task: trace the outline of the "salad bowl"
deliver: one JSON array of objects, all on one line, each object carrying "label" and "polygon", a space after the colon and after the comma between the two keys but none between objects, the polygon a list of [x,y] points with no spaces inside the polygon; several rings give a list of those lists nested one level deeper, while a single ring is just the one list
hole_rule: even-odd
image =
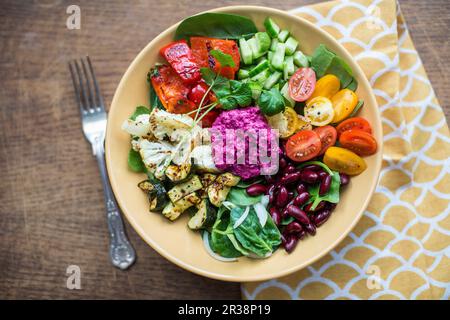
[{"label": "salad bowl", "polygon": [[107,168],[113,190],[120,206],[127,219],[140,236],[155,250],[170,261],[185,269],[203,276],[226,281],[259,281],[283,276],[308,266],[325,255],[343,240],[356,224],[366,208],[377,183],[382,160],[382,129],[379,111],[369,83],[365,77],[362,70],[347,51],[331,36],[308,21],[282,11],[265,7],[247,6],[233,6],[215,9],[210,11],[236,14],[251,18],[258,28],[262,28],[265,17],[271,17],[284,29],[288,29],[299,41],[301,50],[310,55],[318,45],[323,44],[346,61],[353,71],[353,75],[359,84],[357,91],[358,97],[364,98],[364,105],[359,114],[369,121],[372,127],[374,137],[378,142],[378,152],[365,158],[368,169],[353,178],[342,194],[341,200],[327,223],[322,226],[314,237],[309,237],[299,243],[296,250],[289,254],[282,250],[278,250],[268,259],[257,259],[241,258],[233,262],[224,262],[213,259],[203,247],[202,239],[196,232],[189,232],[187,225],[188,216],[183,216],[175,222],[171,222],[157,214],[149,212],[148,198],[136,188],[137,184],[145,178],[145,174],[138,174],[129,170],[127,164],[127,157],[130,146],[130,135],[120,129],[123,121],[128,118],[136,106],[148,104],[148,85],[145,80],[149,69],[155,64],[163,61],[158,50],[172,41],[178,24],[171,26],[150,42],[137,56],[128,68],[117,88],[110,109],[105,143]]}]

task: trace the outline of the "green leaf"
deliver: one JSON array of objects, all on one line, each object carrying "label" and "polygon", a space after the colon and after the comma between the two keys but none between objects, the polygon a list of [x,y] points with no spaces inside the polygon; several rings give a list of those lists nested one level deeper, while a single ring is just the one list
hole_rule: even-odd
[{"label": "green leaf", "polygon": [[[256,213],[252,206],[246,218],[237,228],[233,230],[236,238],[245,249],[252,252],[261,257],[263,257],[267,254],[273,252],[281,242],[281,234],[271,218],[268,218],[264,227],[262,227]],[[245,208],[235,207],[230,211],[231,223],[233,226],[244,212]]]},{"label": "green leaf", "polygon": [[250,105],[252,101],[252,91],[249,85],[249,84],[241,82],[234,80],[230,80],[231,95],[236,101],[239,106],[244,107]]},{"label": "green leaf", "polygon": [[232,228],[230,228],[230,217],[229,212],[226,208],[222,207],[218,211],[218,216],[215,223],[212,228],[209,239],[211,249],[216,253],[224,257],[229,258],[242,256],[242,253],[235,248],[232,241],[228,235],[232,235],[233,233]]},{"label": "green leaf", "polygon": [[291,217],[293,216],[289,216],[287,217],[282,219],[281,223],[280,224],[284,226],[289,224],[294,221],[295,221],[295,218]]},{"label": "green leaf", "polygon": [[350,83],[347,87],[347,89],[354,91],[356,91],[358,87],[358,80],[357,82],[356,78],[353,77],[351,82]]},{"label": "green leaf", "polygon": [[232,187],[227,197],[227,200],[238,206],[249,206],[260,202],[262,197],[261,195],[253,197],[248,195],[245,189],[241,188],[238,188]]},{"label": "green leaf", "polygon": [[363,100],[359,100],[357,104],[352,112],[347,118],[355,117],[359,111],[363,106],[364,105],[364,101]]},{"label": "green leaf", "polygon": [[333,59],[326,72],[327,74],[331,74],[336,75],[339,79],[340,80],[341,88],[346,88],[351,83],[353,79],[352,75],[352,71],[345,61],[341,58],[337,56],[336,55]]},{"label": "green leaf", "polygon": [[311,208],[313,211],[321,201],[327,201],[333,203],[338,203],[340,198],[339,194],[340,190],[340,176],[338,172],[333,171],[333,175],[331,177],[331,183],[329,191],[325,195],[321,196],[319,194],[319,184],[312,185],[308,190],[310,194],[313,204]]},{"label": "green leaf", "polygon": [[223,39],[234,39],[247,38],[253,35],[257,32],[257,28],[252,20],[246,17],[234,14],[216,13],[205,13],[190,17],[182,21],[175,32],[175,40],[185,39],[187,40],[193,36],[201,36],[218,38]]},{"label": "green leaf", "polygon": [[332,62],[332,61],[336,55],[332,52],[328,50],[326,46],[322,44],[320,44],[315,50],[311,58],[311,67],[315,70],[317,77],[318,78],[319,78],[323,77],[328,69]]},{"label": "green leaf", "polygon": [[136,119],[139,115],[146,114],[150,114],[150,109],[144,106],[137,106],[133,114],[130,117],[131,120],[136,120]]},{"label": "green leaf", "polygon": [[130,149],[128,156],[128,166],[132,171],[137,172],[146,172],[146,168],[139,153],[139,152],[136,151],[132,149]]},{"label": "green leaf", "polygon": [[279,113],[284,111],[285,107],[284,99],[279,90],[275,88],[270,89],[272,90],[267,91],[263,91],[258,99],[258,105],[261,110],[265,115],[272,116]]},{"label": "green leaf", "polygon": [[220,63],[221,67],[235,67],[235,63],[231,55],[223,53],[222,51],[218,50],[212,50],[208,52]]}]

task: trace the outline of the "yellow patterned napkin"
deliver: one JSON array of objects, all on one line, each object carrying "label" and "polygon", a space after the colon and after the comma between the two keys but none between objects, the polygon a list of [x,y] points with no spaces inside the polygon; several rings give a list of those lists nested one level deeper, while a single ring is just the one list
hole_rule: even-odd
[{"label": "yellow patterned napkin", "polygon": [[382,115],[384,137],[383,166],[378,187],[364,215],[349,236],[330,253],[314,264],[289,276],[260,283],[247,283],[242,285],[242,296],[247,299],[449,299],[450,293],[450,160],[450,141],[447,123],[410,37],[402,15],[395,0],[374,1],[370,0],[344,1],[328,2],[296,9],[292,13],[310,20],[331,34],[351,52],[364,71],[372,86]]}]

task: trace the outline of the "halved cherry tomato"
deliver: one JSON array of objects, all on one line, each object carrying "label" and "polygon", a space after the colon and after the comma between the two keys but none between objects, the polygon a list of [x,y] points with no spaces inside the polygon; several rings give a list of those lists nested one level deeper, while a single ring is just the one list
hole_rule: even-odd
[{"label": "halved cherry tomato", "polygon": [[356,94],[352,91],[348,89],[343,89],[334,95],[331,99],[335,113],[332,123],[337,123],[343,120],[350,115],[356,106],[358,102],[358,98]]},{"label": "halved cherry tomato", "polygon": [[304,116],[310,120],[312,125],[317,126],[323,126],[329,124],[333,120],[334,116],[334,111],[333,106],[330,100],[325,97],[320,96],[308,101],[304,110]]},{"label": "halved cherry tomato", "polygon": [[299,68],[291,77],[289,81],[289,93],[292,99],[299,102],[306,101],[312,94],[315,88],[316,82],[316,76],[314,70],[310,68]]},{"label": "halved cherry tomato", "polygon": [[[238,46],[234,40],[227,40],[204,37],[191,37],[190,39],[191,47],[194,57],[197,63],[200,67],[205,67],[213,69],[216,73],[220,70],[221,75],[230,79],[234,79],[235,72],[239,69],[240,60],[240,56]],[[212,56],[208,53],[212,50],[219,50],[226,54],[231,55],[235,64],[235,67],[221,67],[219,62]]]},{"label": "halved cherry tomato", "polygon": [[329,125],[321,127],[314,128],[316,129],[312,130],[317,133],[321,141],[322,148],[321,149],[319,153],[319,155],[324,154],[327,149],[335,144],[337,136],[337,132],[335,128]]},{"label": "halved cherry tomato", "polygon": [[321,149],[321,142],[319,137],[317,133],[311,130],[303,130],[290,137],[287,142],[285,147],[287,156],[294,161],[300,162],[309,160],[317,156]]},{"label": "halved cherry tomato", "polygon": [[377,143],[374,137],[369,133],[365,131],[357,129],[352,129],[343,132],[339,138],[339,142],[343,147],[352,151],[359,155],[364,156],[371,155],[375,153],[377,149]]},{"label": "halved cherry tomato", "polygon": [[357,129],[362,130],[368,133],[372,133],[372,129],[371,126],[367,120],[363,118],[359,117],[353,117],[348,119],[347,119],[340,123],[336,128],[339,137],[344,131],[345,131],[353,129]]},{"label": "halved cherry tomato", "polygon": [[356,154],[349,150],[342,148],[333,146],[328,148],[324,155],[323,162],[331,169],[343,173],[350,175],[357,175],[363,172],[367,167],[367,166],[364,160]]},{"label": "halved cherry tomato", "polygon": [[173,68],[167,65],[162,65],[155,68],[151,73],[150,77],[152,85],[162,104],[167,111],[173,113],[186,113],[195,109],[196,108],[196,104],[189,100],[188,96],[191,88],[185,84],[177,73],[173,69]]},{"label": "halved cherry tomato", "polygon": [[339,91],[340,87],[340,82],[339,78],[332,74],[328,74],[317,80],[316,85],[314,91],[311,96],[308,100],[308,102],[312,99],[319,96],[325,97],[329,99]]},{"label": "halved cherry tomato", "polygon": [[297,114],[293,108],[289,107],[285,107],[284,111],[273,116],[267,117],[268,122],[271,128],[279,130],[279,138],[287,138],[295,133],[298,126],[299,119]]}]

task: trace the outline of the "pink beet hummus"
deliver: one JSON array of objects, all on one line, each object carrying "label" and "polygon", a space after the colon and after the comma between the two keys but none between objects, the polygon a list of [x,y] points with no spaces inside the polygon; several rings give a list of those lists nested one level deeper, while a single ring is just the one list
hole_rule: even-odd
[{"label": "pink beet hummus", "polygon": [[[216,167],[223,171],[227,171],[239,176],[243,179],[248,179],[263,174],[272,174],[274,164],[278,169],[278,137],[275,131],[272,130],[258,107],[248,107],[246,108],[236,109],[222,112],[214,122],[210,130],[211,134],[213,157]],[[271,156],[276,154],[276,158]],[[264,145],[268,147],[260,147]]]}]

